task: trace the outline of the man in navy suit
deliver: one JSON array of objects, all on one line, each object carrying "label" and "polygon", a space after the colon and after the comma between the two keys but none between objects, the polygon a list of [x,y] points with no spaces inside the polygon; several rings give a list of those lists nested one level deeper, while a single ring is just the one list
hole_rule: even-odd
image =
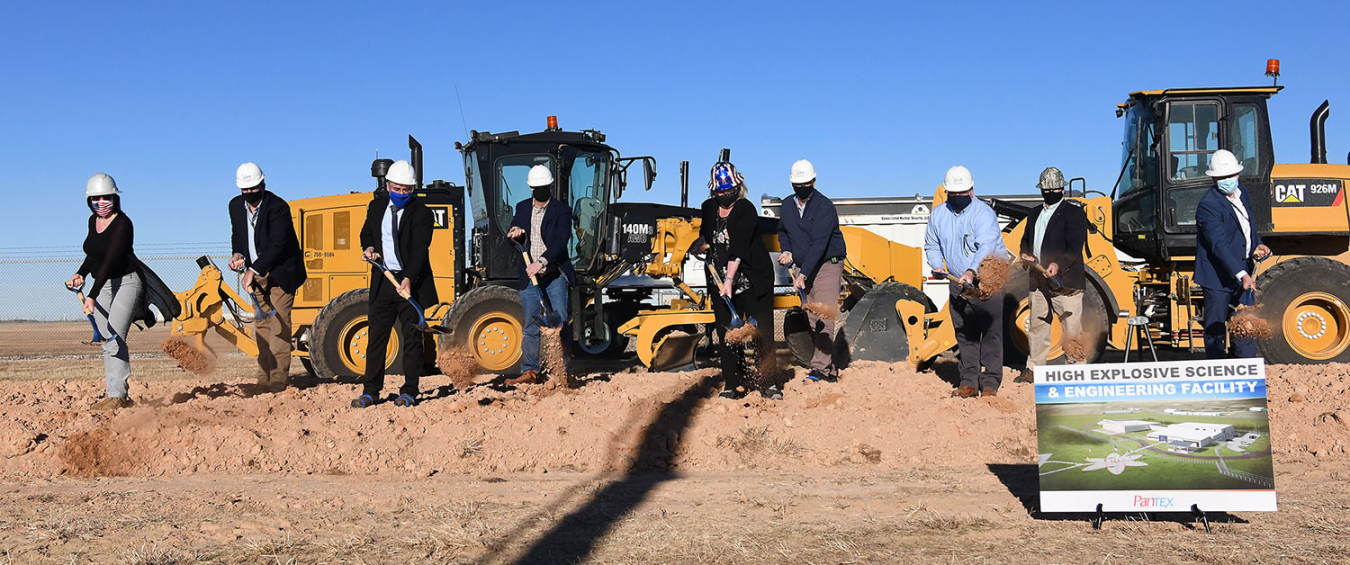
[{"label": "man in navy suit", "polygon": [[[1197,211],[1197,241],[1195,281],[1204,288],[1204,340],[1207,358],[1214,359],[1229,357],[1225,342],[1227,322],[1239,304],[1254,304],[1254,259],[1267,257],[1271,251],[1262,241],[1251,213],[1252,208],[1248,196],[1240,186],[1238,177],[1243,167],[1232,153],[1226,150],[1219,150],[1212,155],[1206,175],[1214,179],[1217,184],[1200,199]],[[1252,358],[1258,353],[1253,339],[1234,336],[1232,358]]]},{"label": "man in navy suit", "polygon": [[[548,166],[536,165],[529,170],[527,181],[533,196],[518,203],[507,237],[521,241],[531,261],[522,261],[520,271],[520,292],[524,316],[524,324],[522,374],[505,382],[511,385],[539,383],[540,330],[536,318],[541,314],[540,293],[541,288],[550,306],[562,320],[567,321],[568,289],[575,282],[575,275],[568,249],[572,228],[572,210],[568,204],[552,197],[554,179]],[[537,282],[537,286],[530,280],[532,276]]]}]

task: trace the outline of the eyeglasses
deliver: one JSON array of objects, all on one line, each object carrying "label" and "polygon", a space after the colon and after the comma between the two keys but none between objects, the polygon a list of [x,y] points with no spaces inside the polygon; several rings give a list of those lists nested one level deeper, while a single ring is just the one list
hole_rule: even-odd
[{"label": "eyeglasses", "polygon": [[413,186],[403,185],[386,181],[386,186],[390,192],[394,192],[400,194],[407,194],[413,192]]}]

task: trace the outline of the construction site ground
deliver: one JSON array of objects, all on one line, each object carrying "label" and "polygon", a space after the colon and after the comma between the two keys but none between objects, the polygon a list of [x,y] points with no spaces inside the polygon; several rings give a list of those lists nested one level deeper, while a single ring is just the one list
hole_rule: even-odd
[{"label": "construction site ground", "polygon": [[[36,325],[18,330],[0,324],[0,336],[50,332],[52,346],[40,352],[0,349],[0,565],[35,563],[706,563],[1345,563],[1350,558],[1350,365],[1269,366],[1267,376],[1279,512],[1212,513],[1213,535],[1188,514],[1114,514],[1095,532],[1084,515],[1043,514],[1037,509],[1036,424],[1031,386],[1012,383],[1010,369],[999,397],[968,400],[952,398],[956,363],[944,358],[927,374],[903,364],[861,364],[844,370],[839,383],[802,383],[803,369],[794,369],[781,401],[717,399],[714,370],[649,374],[632,360],[573,363],[579,388],[505,387],[500,375],[480,375],[469,390],[453,390],[445,376],[427,377],[422,386],[431,396],[411,410],[385,403],[362,411],[347,406],[357,386],[308,378],[296,363],[290,389],[277,395],[253,388],[257,365],[242,354],[223,355],[215,374],[191,376],[154,351],[163,335],[134,332],[132,396],[138,405],[115,413],[92,413],[85,407],[103,392],[103,367],[77,324]],[[394,375],[385,387],[391,394],[402,379]]]}]

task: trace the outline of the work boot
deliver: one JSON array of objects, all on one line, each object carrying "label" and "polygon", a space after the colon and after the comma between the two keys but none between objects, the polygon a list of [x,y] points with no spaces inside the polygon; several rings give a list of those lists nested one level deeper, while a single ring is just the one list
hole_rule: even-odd
[{"label": "work boot", "polygon": [[980,396],[983,397],[987,396],[990,397],[997,396],[997,388],[993,387],[984,387],[981,389]]},{"label": "work boot", "polygon": [[967,385],[960,385],[956,390],[952,392],[952,397],[969,398],[976,397],[980,392],[974,387]]},{"label": "work boot", "polygon": [[285,391],[287,387],[287,384],[285,380],[273,380],[266,377],[260,377],[257,381],[257,387],[260,392],[271,393],[277,393]]},{"label": "work boot", "polygon": [[134,403],[129,398],[123,397],[106,397],[90,405],[91,410],[101,411],[114,410],[131,407]]},{"label": "work boot", "polygon": [[1014,382],[1019,383],[1027,383],[1029,384],[1034,383],[1034,371],[1030,368],[1026,368],[1022,370],[1018,376],[1014,378]]},{"label": "work boot", "polygon": [[535,384],[537,381],[537,372],[534,370],[527,370],[520,375],[519,377],[505,380],[505,384],[513,386],[528,384]]}]

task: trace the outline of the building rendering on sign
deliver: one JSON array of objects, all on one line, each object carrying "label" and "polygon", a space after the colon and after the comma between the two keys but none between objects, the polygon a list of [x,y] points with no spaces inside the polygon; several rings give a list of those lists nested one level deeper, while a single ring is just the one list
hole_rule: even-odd
[{"label": "building rendering on sign", "polygon": [[1152,426],[1153,431],[1146,437],[1150,440],[1168,443],[1170,451],[1190,452],[1233,439],[1236,431],[1232,425],[1189,422],[1164,426],[1158,425]]},{"label": "building rendering on sign", "polygon": [[1097,422],[1103,431],[1110,433],[1117,434],[1143,431],[1148,430],[1156,423],[1152,422],[1139,420],[1114,420],[1107,419]]}]

